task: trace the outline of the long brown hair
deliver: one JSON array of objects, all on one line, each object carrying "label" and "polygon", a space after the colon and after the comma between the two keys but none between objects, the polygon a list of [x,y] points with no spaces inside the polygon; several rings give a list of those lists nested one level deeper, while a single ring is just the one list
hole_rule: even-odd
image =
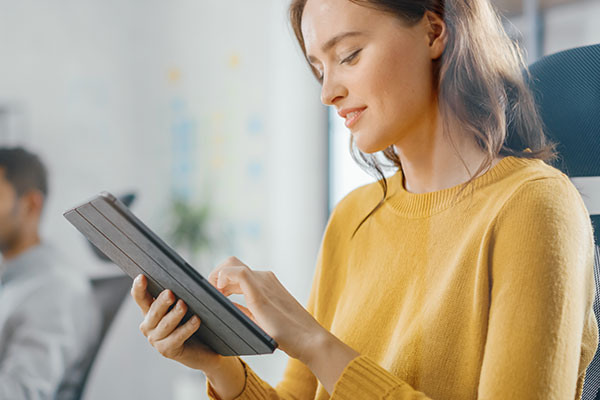
[{"label": "long brown hair", "polygon": [[[508,37],[497,13],[488,0],[348,0],[360,5],[377,9],[395,16],[410,26],[419,22],[428,10],[443,18],[448,30],[448,40],[442,56],[435,61],[433,78],[437,85],[440,110],[446,123],[444,131],[450,140],[448,121],[457,121],[465,132],[474,137],[486,156],[479,168],[464,185],[463,189],[483,171],[489,168],[498,155],[553,161],[556,157],[555,144],[548,141],[544,134],[542,122],[537,111],[533,97],[524,80],[527,70],[519,46]],[[383,190],[383,197],[379,203],[363,220],[356,229],[383,204],[387,195],[387,182],[376,155],[363,153],[358,149],[350,135],[350,150],[353,158],[365,170],[378,178]],[[289,15],[294,32],[305,55],[306,49],[301,30],[302,15],[307,0],[293,0],[290,6]],[[392,145],[381,153],[395,167],[402,168],[401,161]]]}]

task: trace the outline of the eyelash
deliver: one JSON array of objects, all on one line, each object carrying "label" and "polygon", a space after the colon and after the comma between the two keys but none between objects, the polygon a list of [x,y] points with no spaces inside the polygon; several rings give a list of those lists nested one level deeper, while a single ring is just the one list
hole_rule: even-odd
[{"label": "eyelash", "polygon": [[[343,64],[353,61],[356,57],[361,51],[363,49],[359,49],[350,54],[350,55],[339,62],[340,65]],[[322,75],[317,78],[320,83],[323,83],[323,77]]]},{"label": "eyelash", "polygon": [[351,61],[355,59],[358,54],[359,54],[362,49],[358,49],[360,50],[357,50],[347,57],[341,61],[340,60],[340,64],[343,64]]}]

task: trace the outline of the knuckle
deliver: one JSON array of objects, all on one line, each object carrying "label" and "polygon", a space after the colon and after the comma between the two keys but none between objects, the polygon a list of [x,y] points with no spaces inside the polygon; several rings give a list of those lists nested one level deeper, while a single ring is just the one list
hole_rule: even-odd
[{"label": "knuckle", "polygon": [[147,336],[147,328],[144,320],[139,326],[139,330],[145,335],[143,336]]},{"label": "knuckle", "polygon": [[155,307],[149,310],[148,316],[151,321],[157,321],[161,319],[161,310],[164,306],[163,302],[158,302]]},{"label": "knuckle", "polygon": [[160,354],[166,357],[167,349],[165,345],[161,343],[157,343],[154,347]]},{"label": "knuckle", "polygon": [[244,278],[249,278],[252,272],[249,268],[245,267],[247,268],[242,268],[239,272],[240,276]]},{"label": "knuckle", "polygon": [[172,359],[174,356],[174,352],[171,347],[167,344],[163,343],[159,343],[156,347],[157,350],[163,357]]},{"label": "knuckle", "polygon": [[234,257],[230,257],[232,256],[228,257],[227,257],[223,262],[219,264],[218,269],[218,270],[231,265],[234,263]]},{"label": "knuckle", "polygon": [[208,279],[210,281],[214,281],[215,279],[218,275],[218,269],[215,269],[209,274]]},{"label": "knuckle", "polygon": [[170,322],[168,318],[164,318],[157,324],[155,329],[159,331],[164,331],[164,330],[169,328]]}]

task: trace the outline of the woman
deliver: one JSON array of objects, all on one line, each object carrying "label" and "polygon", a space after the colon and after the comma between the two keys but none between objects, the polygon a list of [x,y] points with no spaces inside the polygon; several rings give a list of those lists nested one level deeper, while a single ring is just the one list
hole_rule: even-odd
[{"label": "woman", "polygon": [[197,316],[177,328],[186,308],[182,303],[168,312],[176,298],[167,290],[155,300],[146,292],[146,279],[138,276],[131,293],[146,316],[140,327],[152,345],[165,356],[207,373],[209,395],[216,399],[453,399],[579,399],[585,370],[597,346],[597,328],[592,308],[594,292],[592,230],[585,206],[567,177],[543,162],[554,158],[553,146],[545,141],[533,102],[521,78],[522,61],[486,0],[293,0],[290,11],[293,27],[309,64],[322,84],[322,103],[335,106],[351,132],[358,160],[380,172],[377,162],[370,154],[380,151],[399,169],[393,177],[355,190],[337,205],[325,231],[307,311],[295,301],[272,273],[254,271],[233,257],[213,271],[208,279],[224,294],[244,294],[248,308],[243,310],[274,338],[290,357],[283,381],[273,389],[236,357],[222,357],[193,341],[185,342],[201,324]]}]

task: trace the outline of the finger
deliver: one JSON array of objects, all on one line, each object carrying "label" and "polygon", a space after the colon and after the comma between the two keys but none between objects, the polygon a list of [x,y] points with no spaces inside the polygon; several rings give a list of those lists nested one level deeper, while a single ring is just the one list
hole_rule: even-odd
[{"label": "finger", "polygon": [[242,266],[246,267],[248,266],[236,257],[231,256],[224,261],[215,268],[209,275],[208,280],[213,286],[217,287],[217,280],[220,270],[225,267],[238,266]]},{"label": "finger", "polygon": [[217,278],[217,287],[223,294],[227,296],[231,294],[243,294],[246,299],[247,304],[254,303],[259,298],[260,294],[258,288],[258,282],[256,281],[255,272],[246,266],[241,267],[222,267]]},{"label": "finger", "polygon": [[254,316],[250,310],[244,306],[235,302],[232,303],[249,318],[254,322],[257,323],[257,322],[254,317]]},{"label": "finger", "polygon": [[161,354],[172,359],[176,352],[180,352],[184,342],[192,336],[198,329],[201,323],[199,317],[194,315],[193,317],[173,331],[170,335],[163,339],[158,341],[154,345]]},{"label": "finger", "polygon": [[246,282],[250,279],[251,271],[248,267],[236,266],[226,266],[221,268],[217,276],[217,281],[216,285],[217,289],[227,296],[231,294],[241,294],[242,290],[241,285],[243,281]]},{"label": "finger", "polygon": [[140,330],[146,335],[148,334],[150,330],[154,329],[167,312],[170,306],[174,303],[175,299],[173,293],[169,290],[163,290],[159,295],[154,301],[150,307],[146,316],[144,320],[140,326]]},{"label": "finger", "polygon": [[153,339],[157,341],[161,340],[165,338],[173,332],[177,327],[185,315],[188,308],[186,304],[180,299],[172,309],[162,318],[152,333]]},{"label": "finger", "polygon": [[153,301],[153,297],[150,295],[146,289],[147,287],[147,278],[143,275],[139,275],[134,279],[131,290],[131,295],[141,310],[144,316],[146,315]]},{"label": "finger", "polygon": [[217,283],[217,279],[219,268],[218,266],[216,269],[215,269],[209,274],[208,279],[209,283],[216,288]]}]

